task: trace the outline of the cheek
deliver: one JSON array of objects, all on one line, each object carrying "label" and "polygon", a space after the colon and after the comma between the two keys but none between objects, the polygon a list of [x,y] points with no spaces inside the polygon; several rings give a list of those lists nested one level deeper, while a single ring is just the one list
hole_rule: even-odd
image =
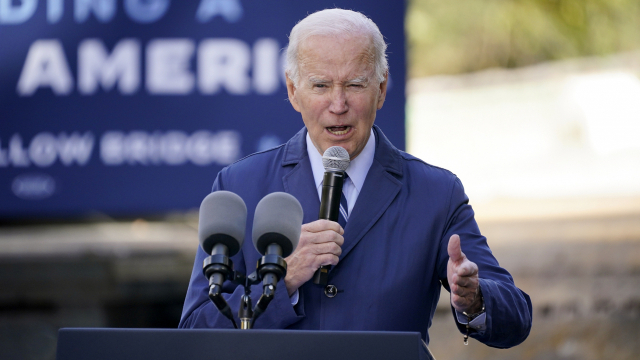
[{"label": "cheek", "polygon": [[311,99],[307,98],[303,103],[304,112],[311,115],[318,114],[320,114],[326,106],[325,102],[323,98],[315,98]]}]

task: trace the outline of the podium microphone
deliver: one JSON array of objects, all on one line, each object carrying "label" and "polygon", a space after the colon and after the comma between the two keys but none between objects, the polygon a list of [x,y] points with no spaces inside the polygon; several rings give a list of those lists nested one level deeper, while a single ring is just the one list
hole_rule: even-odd
[{"label": "podium microphone", "polygon": [[[322,159],[325,170],[323,181],[319,219],[323,219],[338,222],[341,196],[345,173],[350,163],[350,158],[348,152],[343,148],[339,146],[332,146],[324,152]],[[313,280],[314,284],[327,285],[328,281],[328,271],[330,266],[321,266],[314,274]]]},{"label": "podium microphone", "polygon": [[231,320],[237,329],[230,307],[222,296],[222,286],[225,280],[231,279],[233,275],[233,264],[230,257],[238,253],[242,246],[244,240],[247,211],[246,205],[240,196],[228,191],[217,191],[208,195],[201,203],[199,214],[199,225],[198,230],[200,245],[205,252],[211,255],[204,260],[203,271],[210,284],[209,297],[222,314]]},{"label": "podium microphone", "polygon": [[265,311],[269,302],[273,299],[278,281],[286,275],[287,265],[283,258],[288,256],[296,249],[301,233],[301,228],[303,217],[303,210],[297,199],[292,195],[282,192],[274,192],[264,197],[256,206],[252,232],[252,239],[256,250],[264,256],[258,261],[257,270],[258,276],[263,282],[263,293],[256,305],[252,318],[252,322]]}]

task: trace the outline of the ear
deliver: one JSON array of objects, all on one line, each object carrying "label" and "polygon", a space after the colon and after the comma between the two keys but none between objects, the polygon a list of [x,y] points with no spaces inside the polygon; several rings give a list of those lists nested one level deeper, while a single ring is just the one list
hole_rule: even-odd
[{"label": "ear", "polygon": [[286,83],[288,95],[289,100],[291,104],[296,111],[300,112],[300,110],[299,106],[297,102],[296,93],[297,90],[293,82],[290,78],[288,74],[286,74]]},{"label": "ear", "polygon": [[381,109],[383,105],[386,98],[387,87],[388,81],[388,71],[384,76],[384,80],[380,85],[380,90],[378,98],[377,109]]}]

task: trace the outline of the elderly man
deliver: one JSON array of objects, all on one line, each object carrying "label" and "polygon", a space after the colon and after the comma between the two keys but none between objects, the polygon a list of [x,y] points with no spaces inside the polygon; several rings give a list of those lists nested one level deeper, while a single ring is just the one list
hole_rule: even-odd
[{"label": "elderly man", "polygon": [[[293,27],[287,52],[288,66],[286,72],[289,99],[294,109],[301,113],[305,127],[284,145],[246,157],[220,171],[212,190],[228,190],[241,195],[249,210],[248,227],[258,201],[271,192],[284,191],[296,196],[305,211],[299,246],[286,260],[288,267],[287,275],[278,285],[275,298],[264,315],[255,321],[255,328],[340,330],[419,331],[428,343],[428,331],[439,297],[441,284],[450,292],[453,318],[462,333],[494,347],[510,347],[525,341],[531,326],[531,303],[529,297],[515,286],[509,273],[498,265],[478,227],[461,184],[456,176],[396,149],[374,123],[376,113],[384,104],[387,86],[388,68],[383,37],[374,23],[360,13],[333,8],[310,15]],[[320,157],[327,148],[338,145],[347,150],[351,160],[343,190],[347,205],[344,230],[337,222],[317,219],[324,171]],[[199,248],[180,324],[184,327],[231,327],[229,320],[220,315],[208,298],[208,283],[202,272],[202,261],[207,255]],[[233,258],[237,271],[253,270],[259,255],[247,239],[241,252]],[[327,286],[316,285],[310,280],[321,265],[332,265]],[[226,282],[227,300],[236,313],[242,289]],[[262,293],[259,284],[252,293]]]}]

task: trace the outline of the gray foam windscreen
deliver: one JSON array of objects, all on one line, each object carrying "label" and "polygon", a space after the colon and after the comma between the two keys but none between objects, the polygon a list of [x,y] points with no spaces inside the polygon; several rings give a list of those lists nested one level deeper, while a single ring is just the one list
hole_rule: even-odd
[{"label": "gray foam windscreen", "polygon": [[332,146],[327,149],[324,153],[322,158],[323,164],[325,171],[345,171],[348,167],[350,163],[350,158],[348,152],[343,148],[339,146]]},{"label": "gray foam windscreen", "polygon": [[283,257],[290,255],[297,246],[300,236],[303,217],[303,210],[297,199],[292,195],[282,192],[275,192],[266,196],[260,201],[256,207],[252,232],[252,238],[254,245],[259,253],[264,255],[269,244],[276,243],[281,246],[283,253]]},{"label": "gray foam windscreen", "polygon": [[198,230],[200,243],[203,249],[207,254],[211,254],[212,249],[215,244],[220,243],[225,244],[229,249],[229,257],[234,255],[241,249],[244,239],[247,214],[247,209],[245,204],[241,197],[234,193],[227,191],[216,191],[205,197],[201,204],[199,214],[199,225]]}]

